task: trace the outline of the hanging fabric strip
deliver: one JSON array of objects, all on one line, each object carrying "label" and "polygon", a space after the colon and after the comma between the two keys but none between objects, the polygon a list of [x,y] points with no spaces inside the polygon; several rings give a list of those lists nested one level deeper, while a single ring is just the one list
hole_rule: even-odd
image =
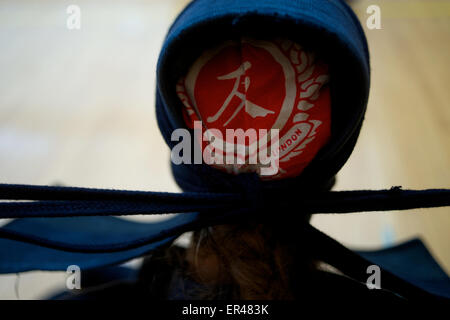
[{"label": "hanging fabric strip", "polygon": [[[301,231],[308,240],[311,245],[309,249],[318,260],[323,261],[336,268],[348,276],[362,283],[366,283],[368,276],[367,270],[369,266],[375,264],[380,267],[382,283],[381,288],[391,290],[406,298],[424,302],[434,297],[450,298],[450,280],[447,275],[443,272],[431,256],[427,257],[429,254],[427,250],[419,240],[415,240],[412,242],[415,246],[411,248],[407,248],[405,244],[385,250],[393,251],[395,255],[395,259],[389,259],[386,254],[381,251],[365,252],[358,253],[347,248],[335,240],[310,225],[303,225]],[[407,267],[409,263],[421,263],[423,269],[418,268],[419,272],[412,266]],[[424,277],[423,270],[428,270],[428,274]]]}]

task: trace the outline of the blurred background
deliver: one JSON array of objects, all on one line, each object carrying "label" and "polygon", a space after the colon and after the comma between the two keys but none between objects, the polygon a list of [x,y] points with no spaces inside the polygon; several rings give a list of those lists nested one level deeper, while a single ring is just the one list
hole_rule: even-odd
[{"label": "blurred background", "polygon": [[[83,0],[8,0],[0,2],[0,183],[55,184],[89,187],[163,191],[178,191],[169,171],[169,151],[158,131],[154,111],[155,71],[158,54],[165,34],[172,20],[188,1],[184,0],[123,0],[117,1]],[[337,190],[374,189],[401,185],[405,188],[423,188],[450,187],[450,1],[416,0],[352,0],[351,4],[357,13],[366,31],[372,59],[372,89],[365,123],[354,153],[338,176]],[[450,208],[438,208],[428,210],[313,217],[313,224],[348,246],[359,249],[386,247],[419,236],[444,269],[450,272]],[[29,272],[0,276],[0,299],[39,299],[65,286],[66,273]],[[365,23],[370,16],[365,9],[374,4],[381,8],[381,29],[369,30]],[[81,29],[69,30],[66,26],[69,5],[78,5],[81,10]]]}]

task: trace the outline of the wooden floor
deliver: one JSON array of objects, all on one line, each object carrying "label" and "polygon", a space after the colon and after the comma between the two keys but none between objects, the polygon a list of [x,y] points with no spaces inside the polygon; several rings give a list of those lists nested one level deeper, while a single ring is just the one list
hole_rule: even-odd
[{"label": "wooden floor", "polygon": [[[66,27],[66,1],[8,1],[0,2],[0,181],[10,183],[52,184],[57,183],[77,186],[169,191],[178,191],[169,172],[169,152],[158,131],[154,113],[155,67],[159,50],[165,33],[171,21],[184,4],[185,0],[112,1],[107,4],[101,1],[76,1],[82,12],[81,30],[69,31]],[[382,30],[366,30],[372,58],[372,88],[368,112],[361,136],[354,153],[339,176],[337,189],[382,188],[401,185],[405,188],[450,187],[450,1],[356,1],[352,4],[365,25],[367,5],[378,3],[382,9]],[[403,212],[356,214],[345,216],[315,216],[312,223],[350,247],[364,248],[387,246],[419,235],[445,269],[450,272],[450,208]],[[30,272],[19,275],[0,276],[0,299],[39,298],[55,289],[64,288],[65,273]]]}]

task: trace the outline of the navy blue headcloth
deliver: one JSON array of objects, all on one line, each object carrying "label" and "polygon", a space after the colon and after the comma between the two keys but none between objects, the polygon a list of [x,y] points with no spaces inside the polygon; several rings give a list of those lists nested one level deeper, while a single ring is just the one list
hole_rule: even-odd
[{"label": "navy blue headcloth", "polygon": [[336,0],[245,0],[227,0],[221,1],[197,0],[190,3],[171,26],[162,48],[157,69],[157,99],[156,109],[158,122],[163,136],[169,146],[174,147],[170,137],[174,129],[185,127],[181,111],[183,106],[175,91],[177,80],[186,74],[189,68],[202,52],[223,42],[245,36],[265,39],[278,38],[289,39],[313,50],[322,56],[329,65],[332,80],[330,84],[332,118],[331,139],[304,171],[297,177],[280,181],[261,182],[247,174],[243,174],[233,177],[207,165],[172,165],[173,174],[177,182],[184,191],[213,191],[248,190],[250,185],[259,189],[299,190],[304,189],[327,189],[332,183],[332,179],[349,157],[355,145],[363,121],[368,99],[370,83],[370,67],[367,41],[358,19],[344,1]]}]

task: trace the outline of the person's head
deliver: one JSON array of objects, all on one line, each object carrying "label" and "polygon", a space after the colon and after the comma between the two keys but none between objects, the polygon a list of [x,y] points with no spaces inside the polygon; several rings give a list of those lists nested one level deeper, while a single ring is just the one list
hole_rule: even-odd
[{"label": "person's head", "polygon": [[[256,128],[270,128],[287,129],[294,119],[301,120],[304,115],[298,115],[302,109],[308,109],[310,101],[299,103],[292,82],[293,77],[313,91],[329,82],[322,90],[329,91],[330,111],[329,123],[325,118],[328,113],[310,115],[310,119],[322,121],[322,129],[329,125],[329,137],[316,138],[309,154],[312,159],[280,179],[251,179],[257,181],[252,187],[268,190],[302,190],[321,189],[330,183],[351,154],[359,134],[367,104],[370,82],[370,70],[367,43],[359,21],[343,0],[294,1],[288,0],[194,0],[182,11],[169,30],[161,51],[157,68],[156,110],[159,127],[164,138],[172,150],[180,141],[172,138],[175,130],[189,128],[185,114],[196,110],[187,110],[186,99],[180,99],[180,92],[196,101],[189,101],[194,109],[197,102],[195,96],[200,93],[199,108],[207,115],[202,124],[210,128],[222,130],[227,126],[248,128],[247,121],[256,124]],[[178,185],[185,191],[224,192],[231,190],[248,190],[251,174],[230,175],[202,160],[200,165],[194,151],[185,157],[191,160],[172,164],[172,171]],[[315,85],[302,80],[310,75],[311,69],[302,69],[318,57]],[[219,90],[210,95],[206,92],[198,92],[190,86],[197,84],[191,78],[208,83],[198,90]],[[252,99],[247,99],[244,106],[236,105],[246,87]],[[242,70],[251,77],[244,77],[233,95],[233,85]],[[229,65],[220,65],[220,58],[214,50],[229,56]],[[251,56],[255,51],[260,59],[249,61],[242,61],[240,54]],[[280,143],[285,143],[284,151],[292,149],[292,141],[282,141],[280,136]],[[264,64],[269,64],[271,74],[263,74]],[[253,101],[255,92],[263,95],[262,100]],[[187,88],[179,85],[179,81],[186,77]],[[277,83],[274,88],[268,79],[275,79]],[[209,100],[215,103],[214,107],[209,107]],[[320,97],[325,101],[328,97],[324,94]],[[288,68],[288,64],[293,64],[296,68]],[[228,105],[228,96],[233,97]],[[260,75],[252,79],[255,72]],[[263,105],[264,101],[273,105]],[[314,108],[308,112],[316,113]],[[308,55],[303,59],[302,54]]]},{"label": "person's head", "polygon": [[[162,133],[171,149],[177,145],[171,138],[175,129],[186,128],[191,132],[192,148],[183,151],[180,157],[189,160],[171,165],[177,183],[186,191],[226,192],[230,190],[247,194],[250,201],[258,202],[262,194],[266,196],[295,195],[311,191],[328,190],[332,187],[335,175],[348,158],[353,149],[360,130],[368,98],[369,72],[367,44],[360,25],[353,13],[343,1],[306,1],[273,0],[219,1],[195,0],[183,11],[169,30],[158,64],[157,115]],[[276,223],[255,219],[205,228],[195,232],[187,257],[194,278],[209,289],[204,292],[217,297],[225,287],[234,298],[262,299],[294,297],[300,270],[309,270],[314,264],[307,253],[307,241],[299,241],[295,223],[286,217]],[[254,203],[255,211],[264,211],[264,207]],[[301,214],[301,208],[293,208],[292,215]],[[253,212],[254,218],[263,212]],[[306,217],[300,220],[304,223],[308,221]]]},{"label": "person's head", "polygon": [[[188,128],[195,129],[195,124],[202,129],[195,137],[204,158],[212,166],[229,174],[236,175],[245,172],[255,172],[261,180],[275,180],[298,176],[330,138],[331,110],[328,67],[326,62],[314,53],[287,39],[271,39],[259,40],[244,38],[234,41],[230,40],[206,51],[194,62],[185,76],[180,78],[176,87],[177,94],[184,106],[184,119]],[[230,225],[223,225],[201,229],[195,233],[188,255],[188,260],[197,281],[206,284],[210,289],[203,294],[215,295],[225,286],[230,290],[232,297],[248,299],[293,298],[293,277],[303,267],[311,262],[304,254],[301,259],[295,259],[298,239],[283,226],[264,223],[249,222]],[[274,159],[263,164],[260,156],[264,152]],[[277,129],[276,135],[269,136],[272,129]],[[265,175],[263,169],[271,167],[271,171]]]}]

